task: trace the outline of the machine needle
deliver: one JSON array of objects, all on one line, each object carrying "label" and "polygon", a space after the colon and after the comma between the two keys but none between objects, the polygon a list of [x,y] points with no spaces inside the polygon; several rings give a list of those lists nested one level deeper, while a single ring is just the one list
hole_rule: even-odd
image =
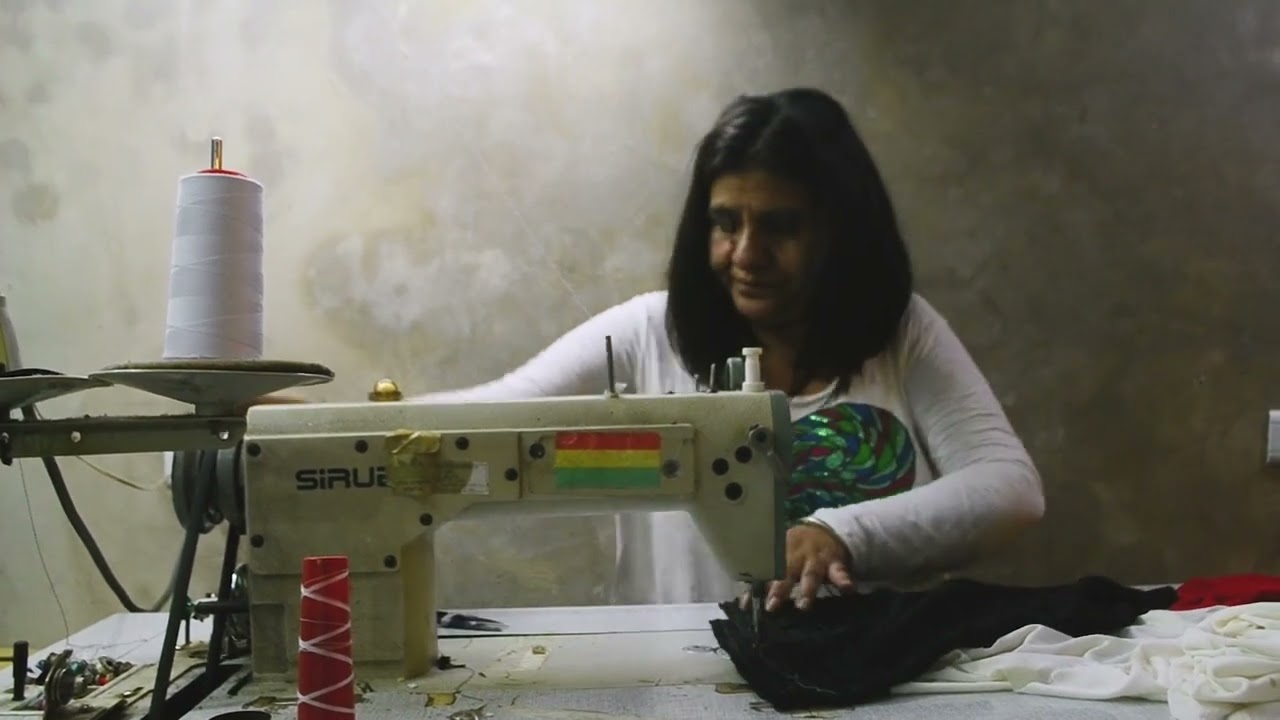
[{"label": "machine needle", "polygon": [[615,374],[614,358],[612,340],[611,336],[605,336],[606,356],[607,380],[606,397],[617,397],[617,390]]},{"label": "machine needle", "polygon": [[758,644],[760,641],[761,615],[767,588],[767,583],[758,581],[751,582],[750,597],[750,607],[752,619],[753,633]]}]

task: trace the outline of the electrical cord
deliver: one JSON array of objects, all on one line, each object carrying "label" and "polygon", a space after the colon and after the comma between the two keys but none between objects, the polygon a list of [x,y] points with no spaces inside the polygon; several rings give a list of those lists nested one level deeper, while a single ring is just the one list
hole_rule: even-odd
[{"label": "electrical cord", "polygon": [[[129,595],[114,573],[89,529],[81,517],[76,508],[58,463],[54,457],[42,457],[41,460],[65,516],[88,553],[101,576],[126,610],[134,613],[157,612],[164,608],[172,595],[178,570],[176,563],[167,588],[160,598],[148,609],[137,604]],[[24,420],[33,421],[40,419],[33,404],[20,409]],[[18,373],[5,373],[11,375]]]}]

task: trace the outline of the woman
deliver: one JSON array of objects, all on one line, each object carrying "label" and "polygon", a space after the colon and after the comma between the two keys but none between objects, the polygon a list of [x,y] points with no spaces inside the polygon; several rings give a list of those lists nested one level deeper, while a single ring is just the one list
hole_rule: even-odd
[{"label": "woman", "polygon": [[[774,609],[794,595],[798,608],[807,606],[824,583],[848,590],[855,582],[908,581],[954,567],[1038,520],[1045,510],[1040,477],[987,382],[945,320],[913,290],[909,257],[879,171],[842,106],[825,92],[792,89],[766,95],[740,97],[728,106],[698,146],[691,181],[670,260],[667,291],[644,294],[610,308],[569,332],[523,366],[494,382],[466,390],[428,395],[422,400],[510,399],[595,393],[607,383],[601,338],[612,335],[617,379],[639,394],[696,391],[695,376],[749,346],[763,346],[762,373],[767,387],[789,394],[795,426],[795,464],[788,491],[787,580],[773,584],[765,608]],[[619,517],[619,571],[638,586],[621,588],[623,602],[708,602],[731,596],[734,586],[682,512]]]}]

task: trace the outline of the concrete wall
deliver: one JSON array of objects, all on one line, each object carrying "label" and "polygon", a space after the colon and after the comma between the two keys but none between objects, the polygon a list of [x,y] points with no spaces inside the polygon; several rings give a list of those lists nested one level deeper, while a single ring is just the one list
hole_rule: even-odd
[{"label": "concrete wall", "polygon": [[[447,3],[117,0],[6,0],[0,8],[0,292],[7,294],[27,364],[75,372],[160,356],[175,178],[204,165],[211,134],[227,139],[227,162],[267,184],[268,355],[322,361],[337,370],[338,382],[307,393],[314,400],[358,398],[384,374],[417,391],[470,384],[508,369],[590,313],[659,283],[693,142],[734,93],[816,84],[847,100],[888,176],[917,260],[921,289],[952,321],[983,366],[1041,466],[1049,491],[1046,522],[980,572],[991,578],[1041,583],[1094,572],[1143,583],[1213,572],[1280,569],[1280,477],[1261,469],[1265,409],[1280,400],[1280,373],[1272,368],[1280,330],[1266,311],[1276,300],[1274,195],[1280,188],[1278,9],[1264,1],[1145,2],[660,0],[601,2],[477,0]],[[441,602],[457,606],[606,602],[613,548],[608,525],[578,518],[448,527],[440,541],[449,580]],[[0,470],[0,640],[48,641],[117,609],[61,515],[38,462]],[[162,590],[179,535],[166,490],[134,491],[69,458],[63,464],[80,507],[125,584],[145,603]],[[167,401],[111,388],[48,404],[47,414],[174,410]],[[93,458],[96,465],[145,485],[161,480],[158,456]],[[196,593],[211,591],[218,534],[205,538]]]}]

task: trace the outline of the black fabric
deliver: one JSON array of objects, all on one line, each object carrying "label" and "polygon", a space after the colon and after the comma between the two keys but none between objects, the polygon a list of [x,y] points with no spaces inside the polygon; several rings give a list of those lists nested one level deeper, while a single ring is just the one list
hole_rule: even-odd
[{"label": "black fabric", "polygon": [[437,611],[437,629],[453,629],[490,632],[500,632],[507,629],[506,625],[498,621],[481,617],[445,611]]},{"label": "black fabric", "polygon": [[1041,624],[1073,636],[1117,633],[1149,610],[1168,609],[1178,598],[1173,586],[1141,591],[1102,577],[1087,577],[1067,585],[1044,587],[1003,586],[962,579],[947,581],[927,591],[911,592],[880,590],[865,594],[819,598],[807,612],[792,608],[760,613],[759,636],[753,631],[751,611],[741,609],[736,600],[719,605],[727,618],[710,622],[716,638],[752,690],[779,711],[853,706],[885,697],[893,686],[919,678],[952,650],[989,646],[1002,636],[1027,625]]}]

